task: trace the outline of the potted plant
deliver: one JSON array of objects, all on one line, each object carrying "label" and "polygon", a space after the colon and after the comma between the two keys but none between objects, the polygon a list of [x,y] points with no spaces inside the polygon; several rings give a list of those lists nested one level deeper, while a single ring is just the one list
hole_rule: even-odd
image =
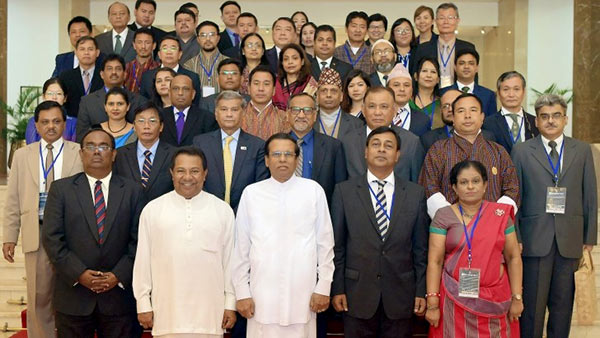
[{"label": "potted plant", "polygon": [[[533,88],[531,89],[534,94],[536,101],[541,95],[546,94],[555,94],[560,96],[564,98],[565,102],[568,104],[572,102],[573,96],[572,89],[565,89],[559,88],[557,84],[553,82],[553,84],[549,86],[549,87],[542,91],[539,91]],[[566,95],[570,93],[569,97]]]},{"label": "potted plant", "polygon": [[8,164],[10,169],[14,152],[25,145],[25,137],[27,125],[30,118],[32,117],[40,95],[40,87],[22,87],[16,103],[13,107],[0,100],[0,109],[7,119],[7,127],[2,131],[2,135],[10,144],[10,150]]}]

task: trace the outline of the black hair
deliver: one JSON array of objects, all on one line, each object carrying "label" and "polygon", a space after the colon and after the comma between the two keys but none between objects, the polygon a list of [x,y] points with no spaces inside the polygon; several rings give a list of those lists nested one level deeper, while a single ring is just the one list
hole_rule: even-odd
[{"label": "black hair", "polygon": [[254,75],[259,72],[265,72],[270,74],[273,82],[274,87],[276,79],[275,76],[267,65],[262,65],[262,64],[257,66],[250,72],[249,77],[249,85],[251,85]]},{"label": "black hair", "polygon": [[120,87],[114,87],[107,91],[104,101],[104,103],[105,105],[108,101],[109,96],[116,95],[120,95],[125,100],[126,104],[129,104],[129,99],[127,91],[124,88]]},{"label": "black hair", "polygon": [[137,0],[134,8],[137,10],[140,6],[143,3],[152,5],[155,11],[156,11],[157,4],[156,3],[154,0]]},{"label": "black hair", "polygon": [[457,163],[453,166],[450,172],[450,181],[451,185],[456,185],[458,182],[458,176],[463,170],[471,168],[475,169],[482,177],[483,182],[487,182],[488,180],[486,167],[479,161],[467,159]]},{"label": "black hair", "polygon": [[219,8],[221,12],[222,15],[223,13],[223,11],[226,6],[233,5],[237,7],[240,12],[241,12],[241,6],[235,1],[224,1]]},{"label": "black hair", "polygon": [[405,18],[400,18],[395,21],[394,22],[391,27],[389,41],[392,45],[393,46],[396,53],[398,53],[394,31],[397,27],[403,23],[407,23],[410,27],[411,31],[411,37],[410,46],[412,51],[415,46],[416,46],[416,41],[414,27],[409,19]]},{"label": "black hair", "polygon": [[316,41],[318,33],[323,32],[331,32],[333,35],[334,43],[336,40],[336,34],[335,30],[331,25],[325,24],[323,25],[319,25],[315,30],[314,37],[315,41]]},{"label": "black hair", "polygon": [[124,59],[121,55],[116,54],[112,53],[114,54],[110,54],[103,59],[101,70],[104,71],[106,66],[108,62],[114,61],[118,61],[122,66],[124,72],[125,71],[126,65]]},{"label": "black hair", "polygon": [[87,18],[83,16],[75,16],[69,21],[67,29],[67,32],[70,32],[70,27],[75,23],[84,23],[90,34],[92,33],[92,26],[91,21]]},{"label": "black hair", "polygon": [[296,157],[298,157],[300,153],[300,149],[296,141],[290,134],[286,133],[275,133],[266,140],[264,151],[265,149],[265,156],[269,157],[269,146],[272,141],[277,140],[287,140],[291,141],[294,145],[294,150]]},{"label": "black hair", "polygon": [[366,147],[368,147],[370,140],[375,136],[381,134],[388,133],[392,133],[394,136],[396,140],[397,144],[396,149],[399,150],[401,149],[401,140],[398,134],[391,127],[387,126],[380,126],[382,127],[378,127],[371,131],[367,137],[366,143]]},{"label": "black hair", "polygon": [[[187,8],[188,7],[181,7],[175,12],[174,17],[174,21],[176,21],[177,16],[181,14],[186,14],[192,16],[192,17],[194,21],[196,20],[196,16],[194,12]],[[194,6],[195,8],[195,5]]]},{"label": "black hair", "polygon": [[243,49],[246,43],[247,39],[254,36],[255,37],[259,38],[262,44],[263,52],[259,65],[269,65],[269,62],[266,56],[266,48],[264,40],[260,34],[256,33],[249,33],[243,38],[242,38],[240,46],[240,57],[242,69],[246,67],[247,63],[247,59],[245,54],[243,53]]},{"label": "black hair", "polygon": [[77,50],[78,46],[87,41],[92,41],[95,47],[95,49],[98,49],[98,44],[95,38],[91,36],[82,36],[77,40],[75,48],[76,48]]},{"label": "black hair", "polygon": [[293,13],[290,17],[290,20],[291,18],[293,22],[293,17],[299,14],[303,15],[307,22],[309,21],[307,14],[303,11],[297,11]]},{"label": "black hair", "polygon": [[187,146],[179,148],[173,154],[170,168],[173,170],[175,167],[176,160],[178,156],[183,155],[193,156],[200,157],[202,163],[203,169],[205,172],[207,169],[207,161],[206,157],[204,153],[201,149],[191,146]]},{"label": "black hair", "polygon": [[183,50],[181,48],[181,42],[175,36],[169,35],[165,35],[161,40],[159,43],[159,47],[163,44],[161,43],[167,40],[171,40],[176,42],[179,50],[179,51]]},{"label": "black hair", "polygon": [[345,23],[345,27],[348,28],[352,19],[358,18],[363,19],[367,24],[369,19],[369,18],[367,14],[363,11],[352,11],[347,15]]},{"label": "black hair", "polygon": [[134,111],[134,118],[136,117],[143,112],[147,110],[151,110],[155,111],[158,116],[161,123],[163,122],[163,116],[160,112],[160,108],[153,102],[151,101],[147,101],[138,106]]},{"label": "black hair", "polygon": [[64,96],[67,97],[68,93],[67,88],[63,82],[62,80],[61,80],[57,77],[53,77],[45,81],[42,87],[42,94],[45,94],[48,89],[49,86],[53,84],[58,84],[61,88],[63,91]]},{"label": "black hair", "polygon": [[[354,78],[359,77],[364,81],[367,87],[367,91],[371,87],[371,83],[368,75],[359,69],[352,69],[347,75],[344,81],[343,86],[343,97],[342,101],[340,105],[342,111],[349,112],[352,106],[352,100],[348,93],[348,88],[350,83]],[[365,94],[366,96],[366,91]]]},{"label": "black hair", "polygon": [[[415,77],[415,83],[412,87],[416,89],[413,92],[413,99],[417,97],[419,88],[418,83],[419,75],[425,63],[428,62],[432,63],[438,75],[438,79],[440,76],[440,69],[437,57],[426,56],[420,59],[418,63],[417,68],[414,75]],[[439,80],[433,90],[434,98],[440,96]]]},{"label": "black hair", "polygon": [[44,111],[49,110],[53,108],[57,108],[61,111],[63,120],[63,122],[66,121],[66,115],[65,111],[59,103],[55,101],[47,100],[46,100],[37,105],[34,112],[34,121],[37,122],[39,121],[39,116],[41,111]]},{"label": "black hair", "polygon": [[156,77],[159,72],[169,72],[173,78],[174,77],[178,74],[174,71],[174,70],[168,67],[162,67],[157,69],[152,80],[151,95],[151,101],[157,106],[162,108],[163,104],[161,96],[157,93],[156,88]]},{"label": "black hair", "polygon": [[277,22],[281,21],[285,21],[289,23],[294,27],[294,32],[295,30],[295,25],[293,21],[288,17],[279,17],[273,22],[272,27],[272,31],[277,23]]},{"label": "black hair", "polygon": [[464,55],[466,55],[468,54],[473,56],[476,60],[476,64],[479,65],[480,58],[479,54],[475,49],[471,48],[466,48],[468,49],[461,49],[456,51],[455,56],[455,64],[457,63],[459,58]]},{"label": "black hair", "polygon": [[388,25],[388,23],[387,18],[383,15],[379,13],[375,13],[377,14],[372,14],[372,15],[368,17],[368,21],[367,28],[373,22],[375,22],[382,21],[384,25],[384,30],[387,31]]},{"label": "black hair", "polygon": [[[306,22],[301,28],[299,33],[300,37],[300,44],[303,49],[306,49],[306,46],[303,45],[302,40],[302,33],[306,26],[307,27],[312,26],[315,30],[316,31],[317,26],[312,22]],[[313,35],[313,40],[314,38],[314,33]]]},{"label": "black hair", "polygon": [[200,29],[206,26],[210,26],[214,27],[218,35],[219,31],[219,27],[215,22],[207,20],[206,20],[202,22],[196,27],[196,35],[199,35],[199,31],[202,30]]},{"label": "black hair", "polygon": [[236,24],[238,23],[240,18],[247,17],[252,18],[257,26],[258,26],[258,21],[255,15],[249,12],[243,12],[238,16],[236,20]]},{"label": "black hair", "polygon": [[192,2],[187,2],[183,4],[179,7],[180,11],[181,9],[185,9],[194,8],[198,10],[198,6]]},{"label": "black hair", "polygon": [[241,61],[233,58],[228,58],[219,62],[219,63],[217,66],[217,73],[221,73],[220,72],[222,68],[223,67],[227,65],[233,65],[237,66],[240,73],[240,75],[243,69],[241,65]]},{"label": "black hair", "polygon": [[146,34],[152,37],[153,42],[155,42],[154,40],[154,36],[150,28],[144,28],[146,27],[142,28],[141,28],[135,31],[133,39],[133,41],[135,41],[138,35],[142,34]]},{"label": "black hair", "polygon": [[483,113],[483,105],[481,99],[475,95],[470,93],[463,93],[455,99],[452,104],[453,114],[456,112],[455,107],[456,103],[460,100],[462,99],[472,97],[470,98],[475,98],[476,100],[479,104],[482,115]]},{"label": "black hair", "polygon": [[114,150],[115,148],[115,140],[113,136],[107,131],[103,129],[97,125],[95,125],[86,132],[84,134],[81,139],[80,144],[80,148],[82,148],[83,150],[85,140],[88,135],[94,132],[102,132],[109,136],[111,144],[110,144],[112,149]]},{"label": "black hair", "polygon": [[293,49],[299,54],[300,58],[304,63],[301,67],[297,75],[297,83],[304,83],[311,75],[311,64],[303,48],[299,44],[291,43],[284,46],[281,50],[279,54],[278,76],[281,84],[283,86],[287,80],[287,74],[284,68],[284,55],[288,50]]}]

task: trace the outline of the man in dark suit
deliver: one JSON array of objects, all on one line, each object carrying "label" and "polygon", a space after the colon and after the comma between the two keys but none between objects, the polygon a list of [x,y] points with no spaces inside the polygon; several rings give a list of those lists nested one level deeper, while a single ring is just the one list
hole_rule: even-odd
[{"label": "man in dark suit", "polygon": [[[239,35],[240,44],[228,48],[221,52],[225,55],[231,58],[240,59],[241,57],[240,51],[241,49],[241,42],[245,36],[251,33],[257,33],[259,28],[257,19],[255,15],[251,13],[247,12],[243,12],[237,17],[236,22],[236,28]],[[221,33],[221,39],[225,36],[222,34],[228,34],[225,31]]]},{"label": "man in dark suit", "polygon": [[388,78],[387,87],[393,90],[395,97],[396,113],[392,122],[394,125],[409,131],[419,137],[430,130],[430,119],[422,110],[410,108],[409,102],[412,98],[413,92],[413,84],[412,79],[406,68],[399,62],[393,69]]},{"label": "man in dark suit", "polygon": [[331,68],[337,71],[340,75],[342,82],[345,81],[347,74],[353,69],[351,65],[344,62],[334,57],[334,53],[336,45],[336,33],[334,28],[329,25],[319,25],[315,31],[314,36],[314,48],[315,58],[310,57],[311,65],[311,73],[315,79],[319,79],[321,73],[324,68]]},{"label": "man in dark suit", "polygon": [[172,106],[165,108],[161,111],[164,121],[164,128],[161,134],[161,140],[176,147],[192,145],[194,136],[216,130],[218,126],[213,114],[203,110],[192,104],[192,99],[195,94],[192,84],[192,80],[186,75],[178,74],[171,80],[170,89],[170,97]]},{"label": "man in dark suit", "polygon": [[[364,155],[364,148],[367,137],[373,129],[383,126],[390,126],[396,111],[394,107],[394,94],[392,90],[386,87],[375,87],[369,89],[366,93],[362,110],[366,120],[366,126],[362,126],[357,128],[340,138],[342,142],[346,159],[348,173],[350,178],[364,175],[367,169],[367,166]],[[417,182],[425,154],[418,137],[412,133],[394,125],[392,128],[399,136],[401,140],[403,149],[398,162],[396,163],[395,170],[396,175],[405,180],[415,182]]]},{"label": "man in dark suit", "polygon": [[100,53],[95,39],[90,36],[83,36],[77,41],[75,53],[79,61],[79,65],[77,68],[68,70],[60,74],[59,78],[66,87],[66,91],[68,94],[68,101],[64,104],[68,115],[72,117],[77,117],[78,115],[81,98],[103,87],[103,82],[100,76],[100,67],[96,67],[96,61]]},{"label": "man in dark suit", "polygon": [[194,137],[193,145],[201,149],[206,155],[208,159],[208,174],[205,182],[204,189],[229,203],[233,210],[236,211],[242,192],[247,185],[260,181],[268,177],[268,172],[264,160],[264,140],[244,132],[241,128],[242,115],[246,104],[241,94],[228,90],[220,93],[217,97],[215,116],[218,123],[219,129]]},{"label": "man in dark suit", "polygon": [[464,49],[456,53],[455,69],[457,80],[453,85],[445,88],[442,92],[446,89],[450,88],[459,90],[466,93],[470,93],[476,95],[483,102],[483,110],[487,118],[497,112],[496,97],[495,93],[491,90],[478,84],[476,80],[478,69],[479,59],[479,55],[475,49]]},{"label": "man in dark suit", "polygon": [[137,108],[134,112],[134,127],[138,141],[119,148],[113,168],[113,173],[140,183],[144,191],[146,197],[146,201],[150,201],[164,194],[173,190],[173,185],[169,169],[171,161],[175,148],[165,142],[161,142],[159,137],[163,127],[163,119],[158,107],[151,102],[146,102]]},{"label": "man in dark suit", "polygon": [[401,155],[402,140],[392,128],[385,126],[374,129],[368,136],[364,153],[368,167],[367,172],[337,185],[333,196],[332,215],[335,243],[335,267],[331,293],[333,306],[339,312],[344,312],[344,329],[346,337],[411,337],[411,318],[413,314],[421,315],[425,313],[425,307],[428,221],[424,188],[394,174],[394,169]]},{"label": "man in dark suit", "polygon": [[[134,12],[134,16],[135,18],[134,22],[128,25],[128,29],[134,32],[141,28],[147,28],[151,31],[153,38],[154,42],[158,42],[162,40],[162,39],[167,33],[163,30],[159,28],[152,26],[155,19],[156,7],[157,6],[156,1],[152,0],[136,0]],[[159,47],[158,43],[157,43],[154,52],[154,56],[158,54]]]},{"label": "man in dark suit", "polygon": [[567,105],[562,97],[552,94],[544,94],[535,103],[536,125],[541,135],[513,147],[512,156],[519,177],[522,205],[518,215],[518,228],[523,248],[523,295],[524,311],[520,320],[522,337],[542,337],[546,308],[549,312],[547,330],[547,337],[568,337],[571,323],[575,285],[574,278],[583,250],[591,251],[597,240],[597,189],[594,162],[589,144],[567,137],[563,133],[567,120]]},{"label": "man in dark suit", "polygon": [[[80,16],[75,16],[68,22],[68,32],[70,41],[73,48],[75,49],[78,39],[83,36],[89,36],[92,31],[92,24],[86,17]],[[62,53],[57,55],[55,59],[55,69],[53,70],[52,77],[58,77],[62,72],[76,68],[79,64],[79,61],[76,57],[74,51]],[[96,66],[100,67],[103,57],[102,52],[96,61]]]},{"label": "man in dark suit", "polygon": [[524,76],[514,70],[501,74],[497,82],[497,91],[501,104],[501,110],[494,114],[486,117],[482,128],[493,133],[497,142],[505,148],[509,154],[514,145],[526,141],[540,134],[535,124],[535,117],[524,110],[521,105],[526,93],[526,82]]},{"label": "man in dark suit", "polygon": [[241,37],[237,31],[237,19],[241,12],[241,8],[239,4],[235,1],[226,1],[221,4],[220,8],[221,14],[221,19],[225,25],[225,29],[219,34],[220,38],[219,42],[217,46],[220,52],[223,54],[229,49],[235,47],[239,47]]},{"label": "man in dark suit", "polygon": [[[125,63],[122,57],[116,54],[112,54],[107,56],[103,63],[100,73],[104,86],[100,89],[82,98],[80,102],[76,131],[79,142],[86,131],[94,125],[99,124],[108,120],[108,116],[104,106],[107,92],[112,88],[117,87],[123,87],[125,76]],[[133,93],[123,88],[127,94],[130,107],[126,117],[127,121],[133,122],[133,114],[137,107],[147,100],[137,93]]]},{"label": "man in dark suit", "polygon": [[396,63],[396,54],[393,45],[388,40],[380,39],[372,44],[369,52],[371,53],[371,60],[374,66],[375,71],[369,75],[369,78],[373,87],[380,86],[387,86],[389,80],[389,76],[393,69]]},{"label": "man in dark suit", "polygon": [[[230,90],[238,93],[241,86],[241,76],[242,70],[240,61],[233,59],[225,59],[218,64],[217,69],[219,87],[221,91]],[[203,110],[210,112],[214,114],[216,105],[216,99],[220,93],[215,93],[201,99],[199,107]],[[248,103],[250,100],[250,95],[242,94],[243,99]]]},{"label": "man in dark suit", "polygon": [[202,96],[202,89],[198,75],[195,73],[183,68],[179,63],[182,54],[179,40],[173,36],[167,35],[161,40],[158,55],[162,63],[158,68],[147,71],[142,75],[140,89],[140,94],[148,99],[152,99],[152,94],[154,91],[154,81],[156,73],[160,68],[167,67],[172,69],[179,74],[187,75],[192,81],[196,95],[194,98],[194,103],[197,104]]},{"label": "man in dark suit", "polygon": [[410,69],[410,74],[414,74],[417,70],[418,62],[424,57],[430,57],[436,59],[440,58],[440,88],[444,88],[453,84],[455,80],[454,73],[455,72],[454,65],[455,55],[460,51],[467,49],[471,49],[475,50],[475,46],[470,42],[462,40],[456,38],[456,33],[460,20],[457,6],[452,3],[442,3],[436,10],[436,16],[435,20],[439,35],[438,39],[433,39],[430,41],[419,45],[415,52],[414,56],[411,56]]},{"label": "man in dark suit", "polygon": [[124,58],[126,63],[135,59],[136,53],[133,47],[134,31],[128,29],[127,24],[129,22],[130,14],[129,8],[125,4],[118,2],[114,2],[109,6],[108,15],[108,19],[114,29],[100,34],[96,37],[100,51],[107,55],[112,54],[116,54],[120,55]]},{"label": "man in dark suit", "polygon": [[140,337],[141,329],[136,320],[136,305],[131,286],[133,264],[137,243],[138,221],[144,202],[141,187],[133,182],[112,174],[111,170],[116,154],[113,137],[102,129],[93,129],[84,136],[80,151],[84,172],[73,176],[54,181],[50,189],[45,209],[42,230],[42,241],[55,270],[56,279],[53,302],[56,313],[57,337],[93,337],[95,332],[98,336],[111,337]]},{"label": "man in dark suit", "polygon": [[289,43],[294,43],[297,37],[294,22],[288,17],[280,17],[275,20],[272,26],[272,38],[274,43],[273,47],[265,51],[265,54],[269,63],[270,70],[273,74],[277,74],[279,62],[279,55],[282,48]]}]

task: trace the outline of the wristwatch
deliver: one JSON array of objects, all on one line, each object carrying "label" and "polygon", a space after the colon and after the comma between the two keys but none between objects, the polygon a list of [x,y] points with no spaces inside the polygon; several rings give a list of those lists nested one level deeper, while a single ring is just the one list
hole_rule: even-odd
[{"label": "wristwatch", "polygon": [[514,300],[518,301],[522,301],[522,295],[520,294],[513,294],[511,298]]}]

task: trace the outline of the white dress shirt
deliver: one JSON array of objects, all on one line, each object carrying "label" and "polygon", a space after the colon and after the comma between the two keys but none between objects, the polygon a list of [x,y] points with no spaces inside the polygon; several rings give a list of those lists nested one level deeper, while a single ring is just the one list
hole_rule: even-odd
[{"label": "white dress shirt", "polygon": [[[502,107],[501,109],[501,113],[504,117],[508,126],[508,127],[510,134],[511,138],[512,136],[512,132],[510,132],[510,131],[513,126],[515,122],[510,115],[511,114],[516,114],[518,115],[517,120],[517,128],[520,128],[520,138],[519,138],[522,142],[526,141],[525,130],[525,121],[523,121],[524,116],[524,112],[522,108],[517,113],[513,113],[507,110],[506,108]],[[523,123],[523,125],[521,128],[521,123]]]},{"label": "white dress shirt", "polygon": [[[60,151],[63,146],[64,142],[62,137],[53,143],[53,157],[55,161],[53,166],[54,172],[54,182],[62,177],[62,173],[64,149]],[[46,163],[46,158],[48,153],[48,149],[46,147],[48,143],[42,138],[40,140],[40,144],[42,152],[43,164],[41,158],[38,160],[40,164],[39,188],[39,192],[46,192],[45,187],[44,170],[45,170],[44,166],[50,165]]]},{"label": "white dress shirt", "polygon": [[120,33],[117,33],[113,28],[112,33],[112,39],[113,51],[114,51],[116,44],[117,40],[116,36],[119,35],[122,46],[123,48],[125,43],[125,42],[128,32],[128,27],[126,26],[124,30]]},{"label": "white dress shirt", "polygon": [[[564,147],[563,149],[563,153],[561,157],[561,149],[564,139],[564,135],[562,135],[553,141],[557,142],[556,151],[559,155],[560,159],[560,169],[562,169],[563,162],[564,156]],[[550,155],[551,149],[551,147],[547,144],[551,141],[540,134],[543,145],[547,154]],[[555,165],[557,164],[552,164]]]},{"label": "white dress shirt", "polygon": [[[183,112],[184,116],[184,121],[188,120],[187,119],[187,117],[190,107],[188,106],[184,110],[180,111]],[[173,106],[173,110],[175,121],[177,121],[178,117],[178,112],[180,112],[175,106]]]},{"label": "white dress shirt", "polygon": [[411,109],[409,104],[407,103],[404,107],[400,107],[398,110],[394,119],[394,123],[395,125],[395,121],[399,118],[400,120],[399,124],[397,125],[408,131],[410,130],[411,120]]},{"label": "white dress shirt", "polygon": [[[325,68],[331,68],[331,64],[333,57],[334,56],[332,56],[325,60],[320,59],[318,56],[315,56],[316,59],[318,63],[320,69],[322,70]],[[322,62],[326,62],[325,66],[324,64],[323,66]]]},{"label": "white dress shirt", "polygon": [[[385,211],[390,218],[391,216],[392,208],[395,185],[395,181],[394,172],[393,170],[387,177],[382,180],[385,182],[383,189],[386,199],[386,207]],[[369,170],[367,170],[367,180],[370,187],[373,193],[370,193],[370,195],[374,211],[378,209],[378,205],[376,197],[378,193],[379,188],[379,184],[374,181],[381,181]]]},{"label": "white dress shirt", "polygon": [[[172,68],[171,69],[177,73],[180,66],[178,63],[176,66]],[[168,67],[163,64],[161,64],[160,68],[169,68],[171,67]]]},{"label": "white dress shirt", "polygon": [[[100,178],[101,183],[101,187],[103,194],[106,210],[108,207],[109,187],[111,176],[112,178],[112,172],[110,172],[107,176],[101,179]],[[95,192],[94,194],[96,182],[99,179],[89,176],[86,172],[86,177],[87,177],[91,192],[92,200],[92,204],[94,203],[95,199]]]},{"label": "white dress shirt", "polygon": [[474,88],[475,83],[473,82],[467,85],[462,83],[457,80],[456,82],[457,84],[457,89],[462,92],[462,90],[464,87],[468,87],[469,89],[468,93],[469,93],[473,94]]}]

